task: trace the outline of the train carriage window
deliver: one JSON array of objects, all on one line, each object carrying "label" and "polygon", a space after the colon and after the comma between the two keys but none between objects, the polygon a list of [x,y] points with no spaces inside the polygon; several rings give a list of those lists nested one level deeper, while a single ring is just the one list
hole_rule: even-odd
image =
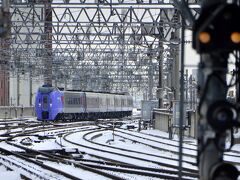
[{"label": "train carriage window", "polygon": [[83,102],[82,97],[71,97],[70,99],[69,97],[67,103],[70,105],[78,105],[83,104]]},{"label": "train carriage window", "polygon": [[43,100],[42,98],[43,104],[42,102],[43,106],[43,109],[47,109],[48,107],[48,96],[43,96]]}]

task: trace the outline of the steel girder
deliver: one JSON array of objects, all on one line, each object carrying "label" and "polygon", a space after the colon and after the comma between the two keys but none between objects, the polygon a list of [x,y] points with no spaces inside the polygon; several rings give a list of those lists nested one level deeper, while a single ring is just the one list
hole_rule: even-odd
[{"label": "steel girder", "polygon": [[[153,75],[157,81],[158,75],[158,67],[156,59],[160,53],[165,53],[166,49],[159,49],[159,43],[168,44],[171,37],[171,32],[174,32],[181,27],[179,19],[176,19],[175,13],[182,8],[174,3],[165,3],[159,0],[157,1],[152,0],[146,1],[137,0],[135,1],[96,1],[51,1],[51,14],[46,14],[46,1],[36,1],[21,3],[12,2],[11,7],[11,38],[7,40],[11,43],[10,53],[12,57],[10,63],[11,70],[21,68],[27,71],[34,68],[33,76],[37,76],[43,73],[45,59],[48,51],[52,52],[53,75],[56,77],[62,74],[70,75],[83,76],[87,72],[91,72],[90,77],[109,77],[110,82],[123,83],[123,85],[139,87],[139,84],[148,80],[147,76],[149,69],[149,62],[150,60],[156,71]],[[199,6],[199,1],[191,1],[189,5],[194,16],[198,14]],[[47,24],[52,27],[50,32],[46,32],[45,26]],[[45,49],[47,42],[52,44],[52,49]],[[51,22],[46,22],[48,15],[53,17]],[[48,38],[49,34],[51,35],[51,43]],[[154,87],[158,82],[154,80]],[[134,79],[141,79],[141,82]],[[148,59],[151,54],[151,60]]]}]

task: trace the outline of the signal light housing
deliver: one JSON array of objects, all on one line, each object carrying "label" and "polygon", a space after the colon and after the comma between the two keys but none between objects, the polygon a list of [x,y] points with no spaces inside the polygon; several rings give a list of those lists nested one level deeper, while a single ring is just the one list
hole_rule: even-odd
[{"label": "signal light housing", "polygon": [[208,178],[214,180],[221,179],[229,179],[234,180],[238,178],[238,169],[234,166],[231,164],[223,162],[222,162],[215,164],[210,171],[210,178]]},{"label": "signal light housing", "polygon": [[217,7],[209,7],[206,9],[204,9],[199,18],[195,23],[193,29],[193,48],[197,50],[198,53],[225,52],[230,52],[234,50],[240,50],[240,25],[239,21],[240,17],[240,7],[235,4],[218,4]]},{"label": "signal light housing", "polygon": [[207,120],[208,122],[215,131],[220,132],[225,132],[225,130],[230,129],[235,126],[239,126],[237,109],[236,109],[234,105],[227,101],[217,101],[215,102],[209,106],[207,113]]}]

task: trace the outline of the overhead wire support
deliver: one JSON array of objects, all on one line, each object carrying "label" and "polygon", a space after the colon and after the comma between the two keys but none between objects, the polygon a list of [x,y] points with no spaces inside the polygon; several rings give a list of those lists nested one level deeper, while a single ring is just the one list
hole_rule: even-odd
[{"label": "overhead wire support", "polygon": [[52,9],[51,4],[49,0],[44,0],[44,8],[45,12],[44,17],[45,15],[44,31],[45,35],[44,40],[45,40],[44,45],[45,50],[44,53],[45,56],[43,57],[45,58],[44,61],[45,70],[44,75],[44,84],[52,85]]},{"label": "overhead wire support", "polygon": [[181,12],[181,14],[184,18],[184,19],[188,21],[190,25],[188,26],[192,27],[195,19],[194,18],[194,17],[189,7],[188,6],[188,5],[185,0],[177,1],[179,0],[173,0],[175,5]]},{"label": "overhead wire support", "polygon": [[[147,85],[148,73],[146,58],[149,43],[153,45],[152,51],[153,67],[158,66],[155,61],[156,57],[156,50],[159,45],[158,31],[156,30],[164,26],[164,36],[161,40],[162,45],[169,43],[169,35],[176,24],[172,20],[172,13],[167,13],[177,8],[171,3],[165,3],[165,1],[152,0],[150,1],[102,0],[100,4],[96,1],[75,1],[71,0],[57,1],[40,0],[33,3],[26,3],[29,1],[13,1],[11,8],[11,15],[13,21],[11,37],[13,37],[11,48],[15,51],[22,54],[21,62],[27,61],[25,57],[29,57],[34,65],[33,77],[42,76],[44,73],[49,80],[49,84],[51,84],[50,80],[51,72],[49,64],[52,62],[53,78],[56,79],[58,72],[72,74],[78,74],[80,67],[89,73],[82,73],[89,79],[96,76],[94,69],[100,69],[104,67],[105,62],[108,62],[109,79],[122,79],[124,85],[143,86]],[[116,37],[123,34],[120,28],[123,23],[123,18],[129,20],[124,23],[125,27],[124,34],[125,42],[122,51],[123,59],[127,61],[125,68],[132,75],[131,79],[127,78],[127,73],[124,73],[123,79],[121,73],[115,76],[115,70],[111,67],[115,67],[121,54],[118,50],[119,42]],[[52,12],[52,20],[47,21],[44,17],[47,1],[50,5],[49,11]],[[200,7],[196,1],[191,1],[189,7],[193,12]],[[104,55],[113,53],[112,61],[109,62]],[[154,87],[156,86],[156,81],[158,73],[152,74]],[[99,25],[98,13],[93,14],[98,10],[101,18],[101,28]],[[81,61],[78,60],[77,50],[81,53]],[[109,83],[117,84],[119,80],[109,81]],[[43,53],[48,51],[51,57],[47,57]],[[96,59],[103,61],[103,63],[99,63],[95,65]],[[164,19],[161,26],[158,24],[160,19]],[[122,10],[125,10],[125,16],[121,17]],[[79,44],[74,44],[76,36]],[[91,29],[91,33],[88,33],[86,29]],[[129,53],[135,57],[130,59]],[[48,26],[48,33],[44,26]],[[49,67],[48,74],[45,67]],[[42,61],[45,57],[46,63]],[[90,35],[90,39],[85,37]],[[163,60],[166,55],[162,55]],[[163,18],[158,15],[161,13]],[[86,44],[89,50],[86,50]],[[136,58],[140,56],[144,58]],[[99,4],[99,10],[97,4]],[[142,83],[139,83],[140,79]]]}]

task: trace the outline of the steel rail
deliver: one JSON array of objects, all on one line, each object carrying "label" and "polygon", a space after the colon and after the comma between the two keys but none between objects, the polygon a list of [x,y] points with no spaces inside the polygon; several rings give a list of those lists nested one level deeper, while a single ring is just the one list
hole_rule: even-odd
[{"label": "steel rail", "polygon": [[[70,141],[71,140],[66,139],[66,137],[74,133],[69,133],[69,134],[64,135],[63,138],[65,141],[78,146],[88,148],[94,150],[103,152],[112,154],[124,157],[131,158],[142,161],[150,162],[156,164],[160,166],[165,167],[176,169],[177,169],[177,166],[169,164],[166,164],[166,163],[153,160],[145,159],[143,158],[130,155],[127,155],[123,153],[118,153],[106,150],[101,150],[103,149],[96,148],[89,146],[88,146],[74,142]],[[186,168],[184,168],[184,171],[188,172],[197,173],[197,171],[192,169]],[[73,132],[75,133],[77,132]]]}]

